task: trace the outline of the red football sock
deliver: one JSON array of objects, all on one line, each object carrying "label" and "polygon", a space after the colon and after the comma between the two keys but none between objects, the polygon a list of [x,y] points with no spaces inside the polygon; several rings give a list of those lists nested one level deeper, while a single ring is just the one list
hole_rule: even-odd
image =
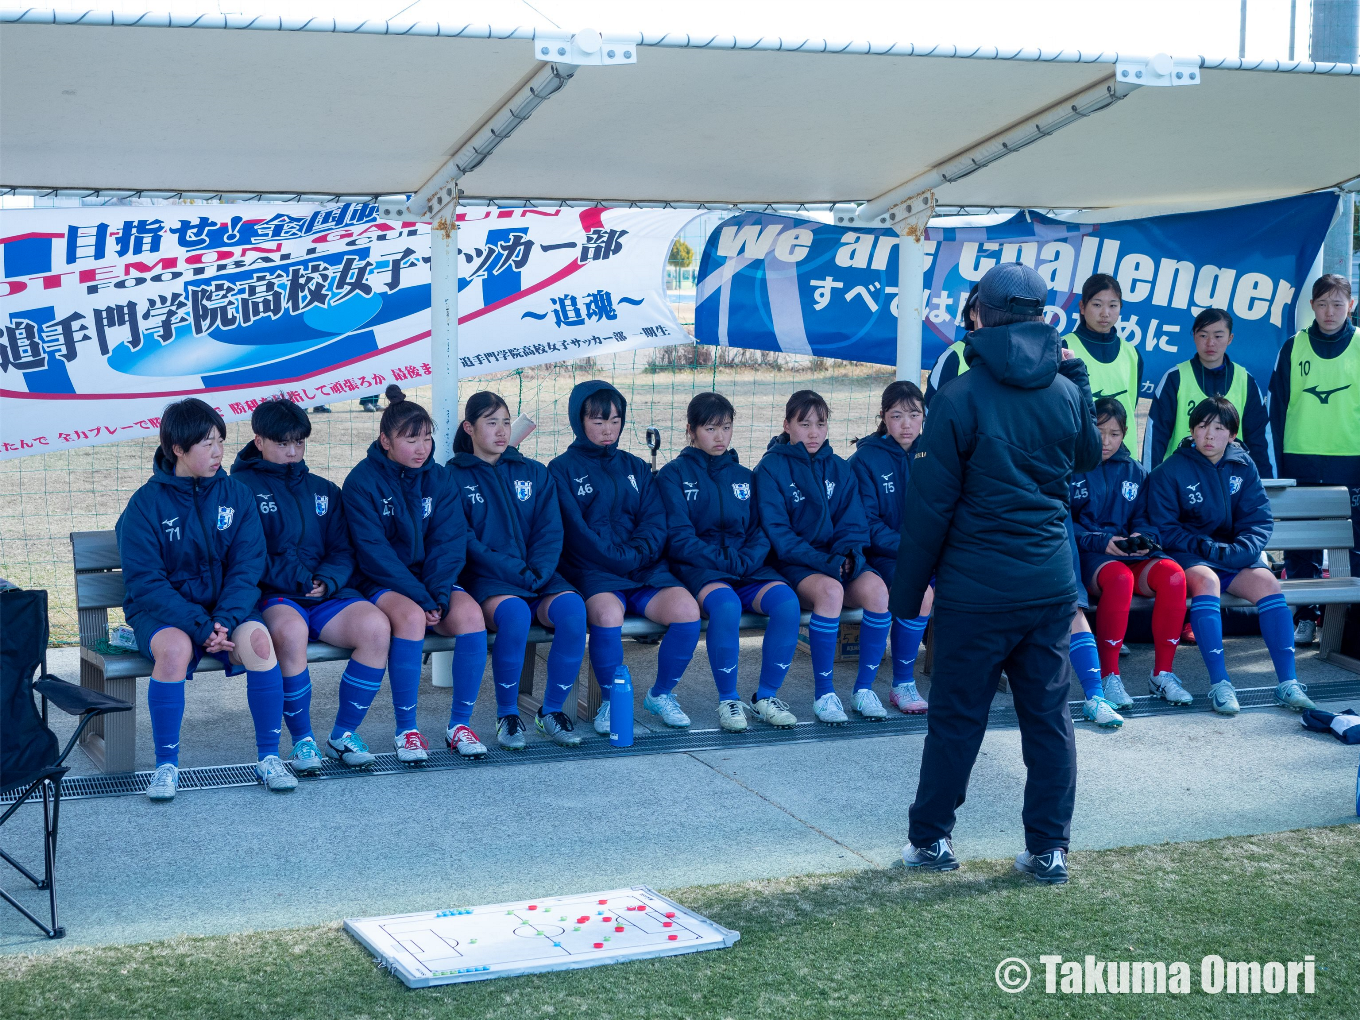
[{"label": "red football sock", "polygon": [[1134,575],[1127,565],[1118,561],[1109,561],[1097,571],[1096,580],[1101,592],[1097,608],[1095,632],[1097,639],[1102,675],[1119,674],[1119,654],[1126,632],[1131,601],[1134,589]]},{"label": "red football sock", "polygon": [[1154,607],[1152,613],[1151,628],[1154,639],[1154,673],[1173,671],[1174,656],[1181,637],[1186,611],[1186,585],[1184,571],[1174,560],[1162,558],[1142,569],[1142,583],[1154,593]]}]

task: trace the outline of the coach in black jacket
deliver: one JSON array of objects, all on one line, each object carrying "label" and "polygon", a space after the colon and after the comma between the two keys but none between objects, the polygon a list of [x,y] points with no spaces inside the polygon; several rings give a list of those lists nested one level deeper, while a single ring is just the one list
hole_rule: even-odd
[{"label": "coach in black jacket", "polygon": [[1006,670],[1013,692],[1028,773],[1023,808],[1027,851],[1017,856],[1017,868],[1048,882],[1066,881],[1066,859],[1075,791],[1075,750],[1068,706],[1068,639],[1078,593],[1066,528],[1071,474],[1098,466],[1102,448],[1084,364],[1063,351],[1058,333],[1041,321],[1048,288],[1033,269],[1012,263],[992,268],[979,284],[981,328],[968,335],[964,355],[971,369],[939,389],[911,465],[891,609],[896,618],[914,618],[933,574],[935,578],[934,663],[927,734],[904,860],[910,866],[949,871],[958,866],[949,837],[983,736],[1000,672]]}]

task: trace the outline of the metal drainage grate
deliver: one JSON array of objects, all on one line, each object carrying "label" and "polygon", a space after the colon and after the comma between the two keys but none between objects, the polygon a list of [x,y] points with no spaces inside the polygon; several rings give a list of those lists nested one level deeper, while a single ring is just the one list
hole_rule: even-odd
[{"label": "metal drainage grate", "polygon": [[[428,763],[412,766],[398,762],[394,753],[377,754],[374,765],[356,770],[326,758],[320,774],[300,778],[302,784],[331,780],[494,766],[508,766],[660,754],[739,749],[794,743],[837,741],[922,733],[928,728],[926,715],[907,716],[896,713],[880,723],[857,720],[835,728],[805,720],[789,731],[760,726],[735,735],[716,729],[694,731],[638,732],[631,748],[616,748],[588,729],[579,748],[561,748],[545,741],[533,743],[521,751],[508,751],[492,745],[484,759],[467,760],[446,749],[431,749]],[[70,776],[63,782],[63,800],[144,794],[153,772]],[[258,785],[253,763],[183,769],[180,773],[180,791],[220,789]],[[1211,711],[1205,696],[1199,695],[1192,706],[1179,708],[1149,697],[1134,698],[1134,707],[1121,713],[1130,718]],[[1310,685],[1309,696],[1320,702],[1360,696],[1360,677],[1349,680]],[[1274,686],[1237,690],[1242,709],[1274,707]],[[1015,709],[1001,706],[989,712],[989,728],[1012,728],[1018,725]],[[1068,703],[1074,720],[1082,719],[1082,701]],[[0,804],[12,803],[18,792],[0,795]]]}]

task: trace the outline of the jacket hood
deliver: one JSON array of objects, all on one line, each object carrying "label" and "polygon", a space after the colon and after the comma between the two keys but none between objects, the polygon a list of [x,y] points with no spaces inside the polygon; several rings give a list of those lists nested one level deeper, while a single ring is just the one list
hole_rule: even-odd
[{"label": "jacket hood", "polygon": [[1057,373],[1060,359],[1061,341],[1056,330],[1042,322],[1027,322],[976,330],[968,335],[963,355],[971,368],[979,359],[999,383],[1021,389],[1043,389],[1050,385]]},{"label": "jacket hood", "polygon": [[906,454],[906,452],[895,439],[885,433],[881,434],[874,432],[855,441],[856,449],[881,449],[889,453]]},{"label": "jacket hood", "polygon": [[[165,486],[189,492],[193,487],[195,479],[187,476],[176,476],[173,464],[166,457],[162,449],[157,449],[154,455],[152,481]],[[196,479],[206,487],[228,477],[226,472],[219,466],[215,475],[210,478],[202,479]]]},{"label": "jacket hood", "polygon": [[[622,434],[622,426],[626,426],[627,402],[620,392],[611,384],[603,380],[590,380],[577,384],[572,390],[569,397],[568,414],[571,427],[578,443],[587,448],[602,449],[586,438],[581,417],[582,407],[587,398],[602,391],[607,391],[620,410],[621,423],[620,438]],[[608,447],[610,451],[617,449],[617,441]]]},{"label": "jacket hood", "polygon": [[261,452],[252,440],[239,451],[232,466],[232,472],[239,470],[251,470],[266,474],[287,477],[293,475],[304,475],[309,472],[305,460],[290,464],[277,464],[264,460]]},{"label": "jacket hood", "polygon": [[823,443],[814,454],[809,454],[802,443],[792,444],[787,433],[782,432],[772,437],[765,451],[785,456],[803,458],[810,460],[833,452],[829,441]]},{"label": "jacket hood", "polygon": [[[446,466],[468,469],[474,469],[480,466],[489,469],[495,466],[478,457],[472,453],[460,451],[446,462]],[[527,460],[514,446],[507,445],[500,457],[498,463],[502,461],[523,462]]]},{"label": "jacket hood", "polygon": [[1126,445],[1121,443],[1115,453],[1108,460],[1102,463],[1115,463],[1132,462],[1133,458]]},{"label": "jacket hood", "polygon": [[693,446],[685,446],[676,459],[684,459],[693,463],[711,474],[719,471],[726,467],[739,464],[739,458],[735,449],[731,448],[716,456],[710,455]]}]

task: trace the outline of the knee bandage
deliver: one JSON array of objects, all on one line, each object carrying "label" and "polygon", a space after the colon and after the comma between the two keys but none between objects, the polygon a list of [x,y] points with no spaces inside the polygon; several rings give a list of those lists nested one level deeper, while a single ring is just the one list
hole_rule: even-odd
[{"label": "knee bandage", "polygon": [[261,671],[271,669],[277,664],[277,658],[267,628],[261,623],[254,621],[247,621],[236,628],[230,637],[234,644],[234,656],[249,671]]}]

